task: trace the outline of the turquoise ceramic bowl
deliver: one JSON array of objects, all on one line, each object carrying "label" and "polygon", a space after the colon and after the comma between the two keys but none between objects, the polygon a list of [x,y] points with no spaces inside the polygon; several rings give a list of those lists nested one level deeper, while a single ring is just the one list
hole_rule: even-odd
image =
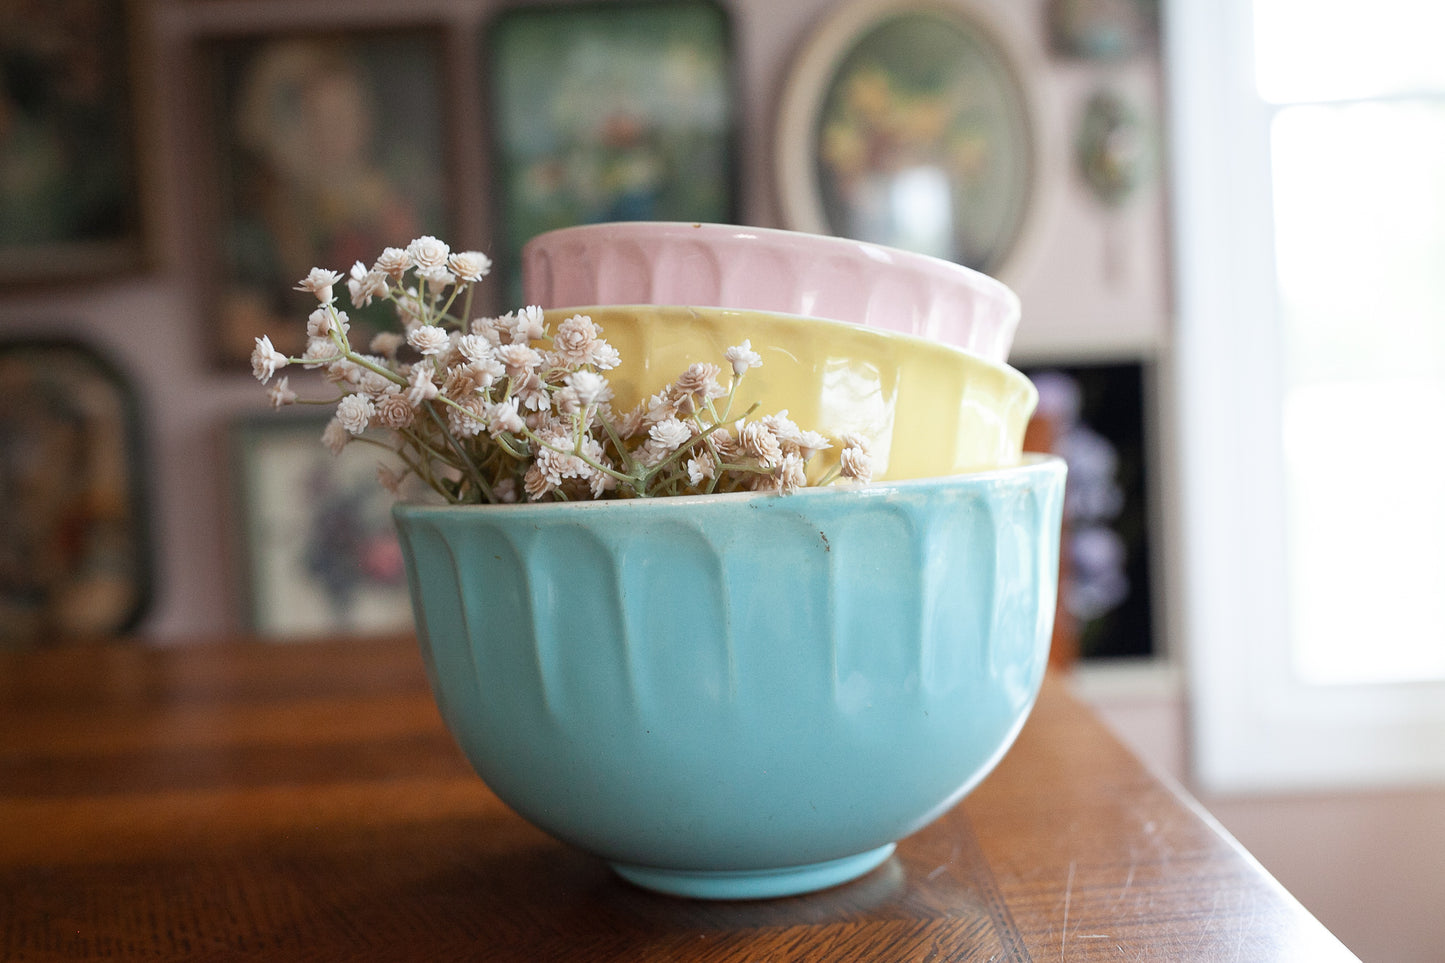
[{"label": "turquoise ceramic bowl", "polygon": [[952,807],[997,764],[1025,721],[1045,670],[1056,596],[1064,465],[1053,457],[1030,456],[1019,466],[979,473],[849,488],[806,489],[788,496],[744,494],[619,501],[466,507],[396,506],[420,643],[441,715],[479,775],[518,814],[557,838],[598,855],[634,883],[674,894],[718,898],[764,898],[823,888],[861,875],[888,858],[895,843]]}]

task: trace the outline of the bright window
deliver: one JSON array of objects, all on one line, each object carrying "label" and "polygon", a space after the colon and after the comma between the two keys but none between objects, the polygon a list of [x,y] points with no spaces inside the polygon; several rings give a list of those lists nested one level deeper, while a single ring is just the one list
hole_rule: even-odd
[{"label": "bright window", "polygon": [[1183,567],[1200,776],[1214,788],[1259,788],[1445,777],[1445,59],[1437,49],[1445,28],[1445,4],[1428,0],[1174,0],[1167,23],[1173,88],[1180,306],[1176,358],[1181,435]]}]

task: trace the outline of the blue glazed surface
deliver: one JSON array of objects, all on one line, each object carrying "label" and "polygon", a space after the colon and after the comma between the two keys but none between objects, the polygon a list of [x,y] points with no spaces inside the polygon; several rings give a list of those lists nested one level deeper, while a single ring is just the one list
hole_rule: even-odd
[{"label": "blue glazed surface", "polygon": [[1018,467],[977,474],[850,488],[805,489],[789,497],[738,495],[585,503],[472,507],[396,506],[420,642],[440,712],[473,766],[496,794],[539,829],[640,874],[659,869],[650,885],[666,890],[668,878],[724,873],[729,882],[686,895],[763,896],[783,869],[814,887],[843,881],[811,866],[859,857],[896,842],[945,812],[990,771],[1012,742],[1032,705],[1045,667],[1055,604],[1064,466],[1057,458],[1032,457]]}]

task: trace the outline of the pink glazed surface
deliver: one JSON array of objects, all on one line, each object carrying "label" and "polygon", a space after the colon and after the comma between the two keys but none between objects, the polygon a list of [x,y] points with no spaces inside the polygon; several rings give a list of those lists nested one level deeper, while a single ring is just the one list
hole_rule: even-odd
[{"label": "pink glazed surface", "polygon": [[988,275],[938,258],[854,240],[773,229],[679,222],[616,222],[564,228],[539,235],[526,244],[521,255],[524,301],[547,308],[613,304],[685,305],[760,310],[852,322],[934,339],[997,362],[1006,362],[1020,317],[1020,301],[1010,288]]}]

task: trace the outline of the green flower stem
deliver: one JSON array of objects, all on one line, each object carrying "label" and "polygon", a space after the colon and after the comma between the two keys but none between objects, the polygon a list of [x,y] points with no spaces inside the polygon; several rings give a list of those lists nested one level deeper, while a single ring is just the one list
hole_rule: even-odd
[{"label": "green flower stem", "polygon": [[453,283],[451,292],[446,302],[441,308],[436,323],[444,325],[449,320],[460,325],[462,319],[451,318],[449,312],[457,297],[464,289],[468,291],[467,305],[470,306],[470,284],[459,281]]},{"label": "green flower stem", "polygon": [[523,460],[527,454],[525,451],[519,451],[513,448],[507,438],[507,434],[492,436],[494,441],[509,455],[519,461]]},{"label": "green flower stem", "polygon": [[336,315],[335,309],[331,306],[332,319],[329,334],[332,341],[343,354],[344,359],[354,363],[386,378],[394,383],[401,385],[409,385],[407,380],[389,369],[376,363],[352,349]]},{"label": "green flower stem", "polygon": [[608,475],[621,482],[633,483],[635,479],[631,476],[619,473],[615,470],[594,461],[581,451],[580,437],[575,443],[575,447],[571,450],[565,449],[549,443],[524,426],[524,436],[535,444],[563,455],[575,456],[589,466],[598,471]]},{"label": "green flower stem", "polygon": [[435,407],[429,404],[424,406],[435,422],[442,435],[459,459],[459,467],[466,473],[477,488],[485,497],[488,502],[495,503],[496,499],[489,484],[485,480],[445,424]]}]

